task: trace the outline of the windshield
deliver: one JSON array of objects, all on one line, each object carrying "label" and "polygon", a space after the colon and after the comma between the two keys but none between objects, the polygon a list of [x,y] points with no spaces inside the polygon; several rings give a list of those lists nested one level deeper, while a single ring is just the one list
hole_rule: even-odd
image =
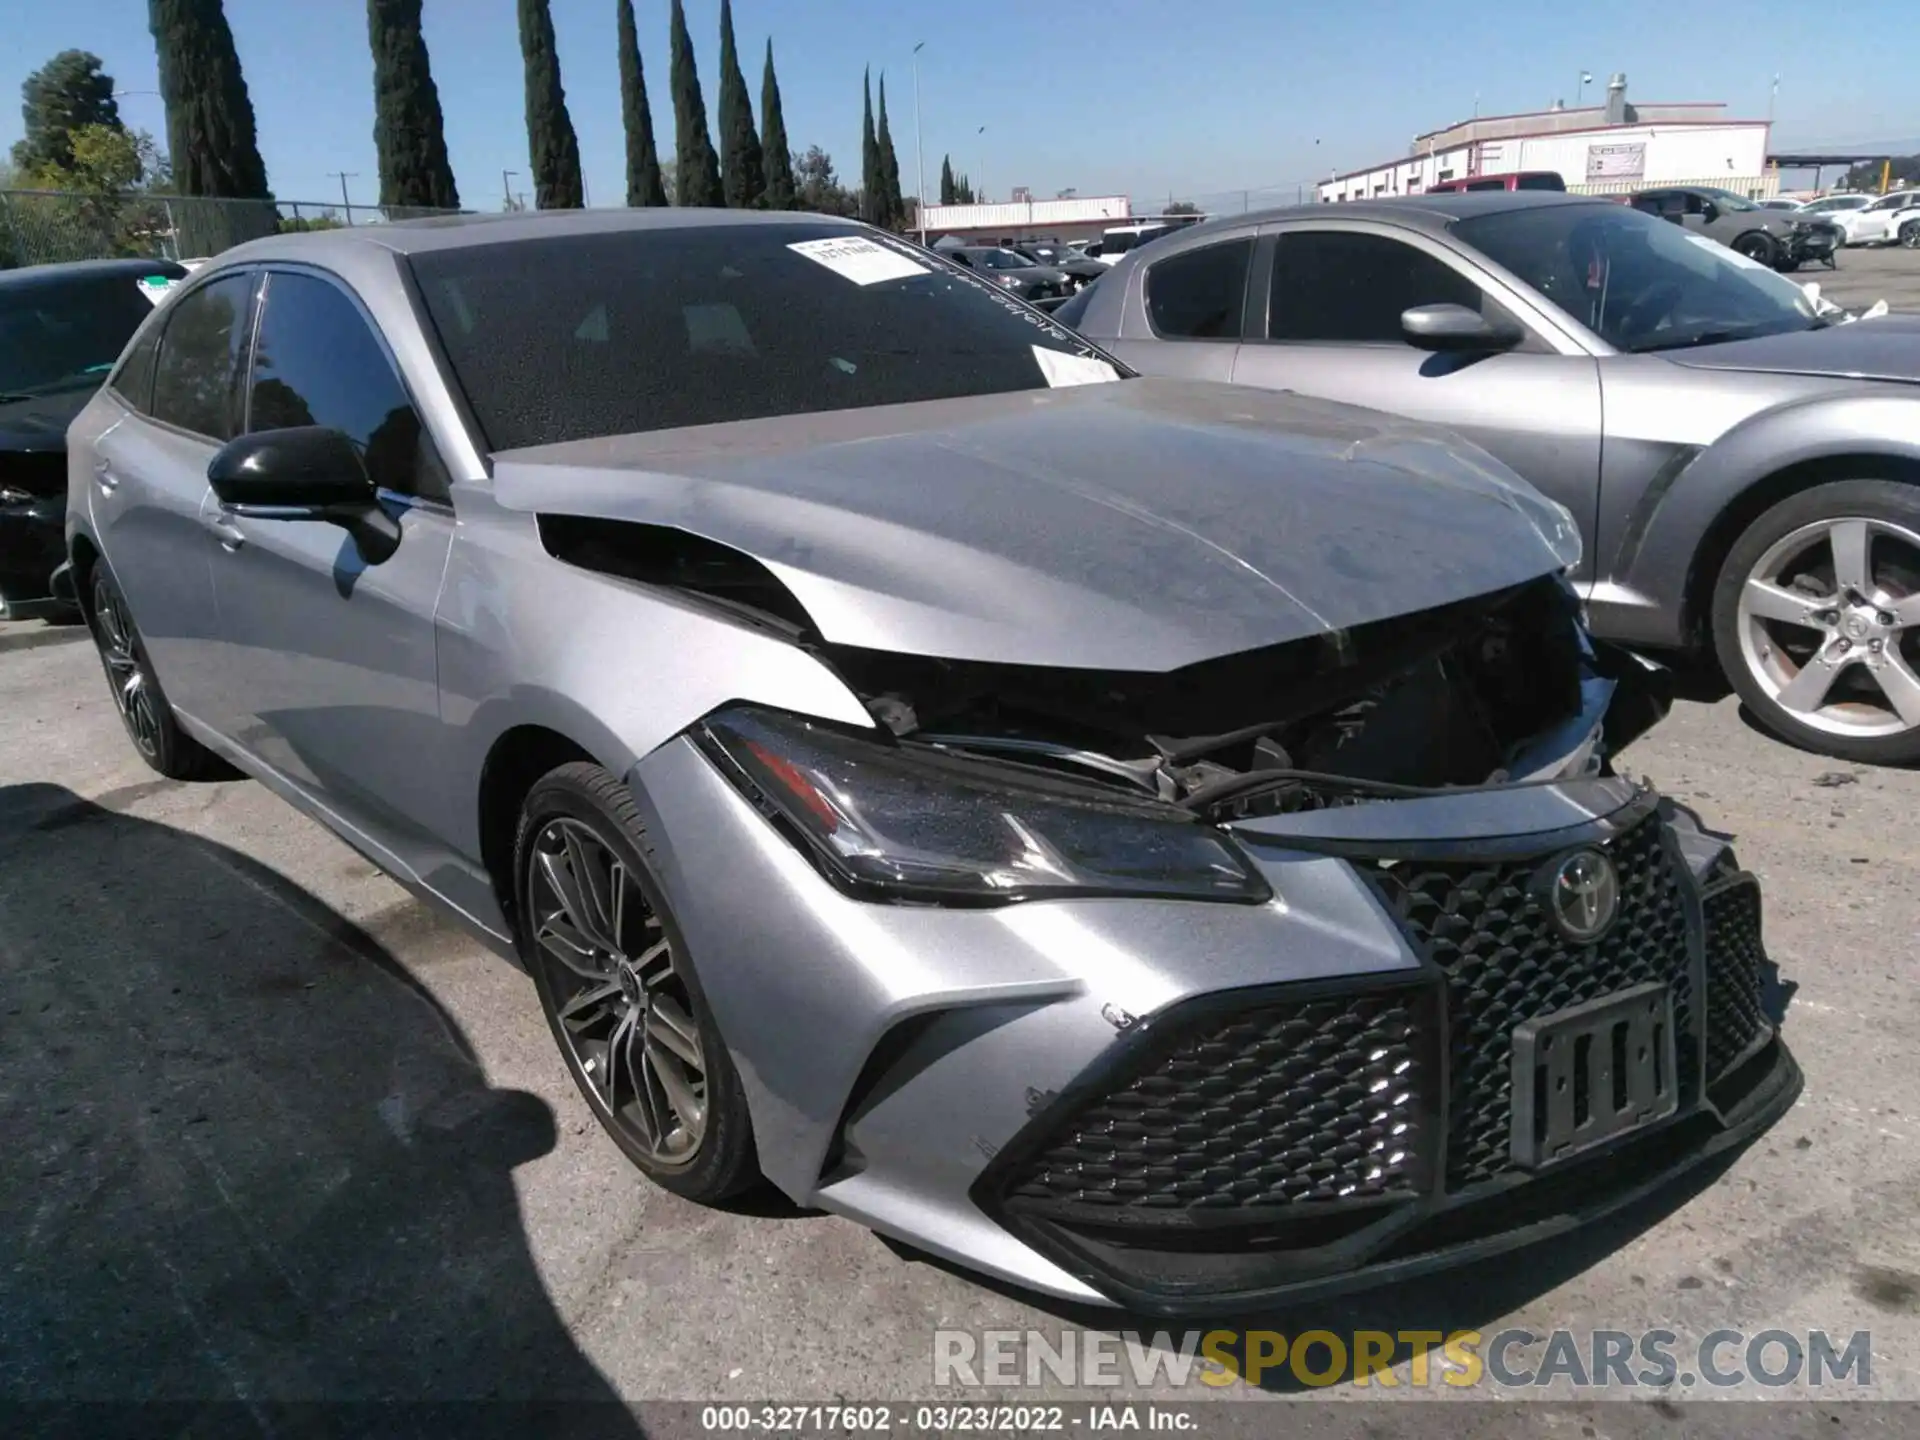
[{"label": "windshield", "polygon": [[981,262],[986,268],[996,270],[1005,270],[1027,268],[1035,268],[1033,261],[1013,251],[1004,249],[992,249],[982,253],[980,257]]},{"label": "windshield", "polygon": [[483,244],[417,253],[410,258],[433,327],[490,449],[498,450],[709,423],[1047,388],[1074,379],[1112,379],[1119,372],[1083,341],[996,286],[934,261],[923,252],[832,223],[798,222],[624,231]]},{"label": "windshield", "polygon": [[133,275],[0,287],[0,394],[33,396],[101,384],[139,324],[154,310],[150,301],[143,296]]},{"label": "windshield", "polygon": [[1763,265],[1674,223],[1622,206],[1598,202],[1592,205],[1560,205],[1500,212],[1458,222],[1453,233],[1525,282],[1616,348],[1633,351],[1665,349],[1823,327],[1802,289]]}]

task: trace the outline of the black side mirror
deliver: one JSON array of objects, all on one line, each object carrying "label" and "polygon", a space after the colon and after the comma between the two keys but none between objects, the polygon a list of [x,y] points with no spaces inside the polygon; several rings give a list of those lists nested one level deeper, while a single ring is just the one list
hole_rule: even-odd
[{"label": "black side mirror", "polygon": [[378,504],[376,489],[353,442],[341,431],[316,425],[260,432],[237,437],[218,450],[208,467],[208,481],[224,508],[235,515],[268,520],[316,520],[341,526],[353,537],[369,564],[381,564],[396,552],[402,533],[397,520]]},{"label": "black side mirror", "polygon": [[1491,352],[1509,350],[1523,342],[1524,334],[1516,324],[1503,320],[1493,320],[1462,305],[1446,303],[1417,306],[1403,311],[1401,317],[1402,330],[1408,342],[1418,348],[1431,351],[1474,351]]}]

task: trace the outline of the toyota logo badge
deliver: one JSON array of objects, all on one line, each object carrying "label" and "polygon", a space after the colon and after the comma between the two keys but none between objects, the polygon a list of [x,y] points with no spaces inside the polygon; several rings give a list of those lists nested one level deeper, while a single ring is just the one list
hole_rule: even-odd
[{"label": "toyota logo badge", "polygon": [[1599,939],[1613,923],[1619,908],[1619,877],[1610,859],[1595,850],[1581,850],[1559,860],[1551,869],[1544,898],[1555,925],[1569,939],[1578,944],[1589,944]]}]

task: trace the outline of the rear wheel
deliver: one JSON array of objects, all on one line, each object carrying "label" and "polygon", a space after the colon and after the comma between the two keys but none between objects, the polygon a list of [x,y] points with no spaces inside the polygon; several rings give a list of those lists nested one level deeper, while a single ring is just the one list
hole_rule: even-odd
[{"label": "rear wheel", "polygon": [[724,1200],[758,1181],[757,1159],[743,1089],[690,963],[686,943],[648,863],[648,839],[628,787],[598,765],[577,761],[554,770],[534,785],[523,807],[515,854],[518,944],[567,1067],[601,1125],[634,1164],[662,1187],[703,1204]]},{"label": "rear wheel", "polygon": [[1899,244],[1906,248],[1920,250],[1920,220],[1911,220],[1902,225],[1898,235]]},{"label": "rear wheel", "polygon": [[91,579],[91,628],[117,711],[136,750],[150,767],[165,777],[185,781],[231,777],[236,774],[226,763],[183,731],[165,697],[127,605],[104,562],[96,563]]},{"label": "rear wheel", "polygon": [[1713,606],[1714,646],[1728,679],[1757,719],[1780,736],[1807,749],[1865,763],[1894,764],[1920,760],[1920,489],[1894,481],[1860,480],[1824,484],[1786,499],[1758,518],[1735,543],[1720,573]]}]

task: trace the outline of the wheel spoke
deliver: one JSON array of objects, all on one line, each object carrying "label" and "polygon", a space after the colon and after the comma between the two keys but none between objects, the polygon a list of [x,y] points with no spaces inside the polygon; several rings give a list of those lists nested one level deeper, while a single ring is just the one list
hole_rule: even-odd
[{"label": "wheel spoke", "polygon": [[671,997],[657,996],[653,1000],[647,1019],[646,1028],[649,1041],[664,1047],[698,1073],[704,1070],[697,1029],[691,1019]]},{"label": "wheel spoke", "polygon": [[1890,649],[1882,666],[1871,672],[1894,710],[1908,727],[1920,726],[1920,677],[1898,651]]},{"label": "wheel spoke", "polygon": [[1742,596],[1746,610],[1756,618],[1778,621],[1808,628],[1821,628],[1812,617],[1820,603],[1818,599],[1757,578],[1747,580]]},{"label": "wheel spoke", "polygon": [[608,974],[607,963],[598,959],[591,944],[566,918],[562,909],[548,914],[536,930],[536,940],[546,951],[576,974],[593,981],[604,981]]},{"label": "wheel spoke", "polygon": [[1871,595],[1873,588],[1869,559],[1870,533],[1866,521],[1850,519],[1837,521],[1830,527],[1829,538],[1834,568],[1836,589],[1843,595],[1850,590],[1861,595]]},{"label": "wheel spoke", "polygon": [[619,953],[626,954],[626,920],[629,890],[632,883],[624,862],[614,858],[609,871],[609,887],[610,893],[609,920],[614,949]]},{"label": "wheel spoke", "polygon": [[633,1041],[638,1038],[637,1053],[628,1054],[635,1101],[634,1110],[646,1141],[657,1153],[661,1151],[672,1128],[670,1101],[659,1085],[644,1038],[636,1025],[628,1034],[629,1051],[634,1049]]},{"label": "wheel spoke", "polygon": [[1830,664],[1820,655],[1809,658],[1796,677],[1781,690],[1778,698],[1781,705],[1790,711],[1810,712],[1818,709],[1824,701],[1834,681],[1839,667]]},{"label": "wheel spoke", "polygon": [[594,856],[571,824],[560,830],[566,857],[566,871],[571,882],[569,907],[576,926],[597,945],[609,950],[617,950],[618,946],[608,927],[604,888]]},{"label": "wheel spoke", "polygon": [[609,1001],[618,997],[621,989],[616,980],[587,987],[570,999],[559,1011],[559,1017],[563,1023],[582,1018],[583,1025],[601,1017],[593,1012],[603,1009]]},{"label": "wheel spoke", "polygon": [[[646,1067],[658,1084],[673,1114],[691,1135],[698,1136],[704,1124],[704,1105],[680,1071],[677,1061],[671,1055],[663,1055],[655,1046],[647,1045],[644,1051]],[[663,1142],[668,1132],[664,1128],[660,1137]]]},{"label": "wheel spoke", "polygon": [[1890,603],[1884,608],[1894,616],[1896,625],[1903,629],[1920,626],[1920,591]]},{"label": "wheel spoke", "polygon": [[620,1104],[620,1075],[623,1068],[627,1070],[630,1084],[635,1084],[627,1042],[634,1029],[634,1016],[629,1012],[624,1015],[607,1040],[603,1070],[600,1080],[601,1097],[610,1111],[617,1111]]},{"label": "wheel spoke", "polygon": [[651,992],[674,974],[668,941],[662,936],[631,962],[644,987]]}]

